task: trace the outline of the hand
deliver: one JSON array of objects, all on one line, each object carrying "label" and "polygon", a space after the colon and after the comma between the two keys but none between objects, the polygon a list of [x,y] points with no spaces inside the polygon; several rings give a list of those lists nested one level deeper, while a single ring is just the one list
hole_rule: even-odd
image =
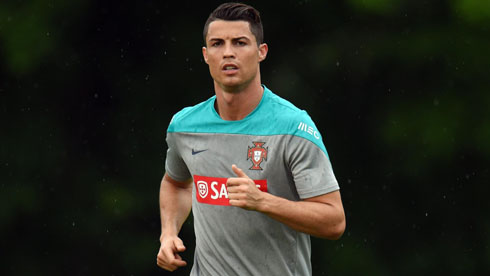
[{"label": "hand", "polygon": [[181,239],[176,236],[175,237],[165,238],[161,241],[161,246],[158,253],[157,258],[157,265],[162,268],[169,271],[173,271],[180,267],[186,266],[187,264],[180,256],[177,252],[182,252],[186,249]]},{"label": "hand", "polygon": [[245,174],[242,169],[238,168],[236,165],[232,165],[232,169],[237,176],[238,177],[228,178],[226,185],[227,185],[227,189],[230,205],[240,207],[249,210],[253,210],[257,211],[264,197],[264,193],[258,189],[254,181]]}]

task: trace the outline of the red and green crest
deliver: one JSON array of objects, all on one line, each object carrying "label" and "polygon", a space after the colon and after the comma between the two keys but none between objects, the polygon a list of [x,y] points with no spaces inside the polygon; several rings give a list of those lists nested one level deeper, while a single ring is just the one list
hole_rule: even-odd
[{"label": "red and green crest", "polygon": [[248,168],[251,170],[264,170],[259,166],[262,162],[267,160],[268,147],[264,147],[262,146],[266,143],[264,142],[252,142],[254,145],[254,147],[248,147],[248,149],[247,160],[251,159],[252,163],[252,167]]}]

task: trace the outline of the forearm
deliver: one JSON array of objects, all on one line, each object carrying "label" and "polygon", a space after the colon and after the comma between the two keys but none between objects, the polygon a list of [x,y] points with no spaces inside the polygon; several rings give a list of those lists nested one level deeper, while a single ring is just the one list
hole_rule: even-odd
[{"label": "forearm", "polygon": [[[267,215],[272,218],[281,222],[298,231],[303,232],[318,237],[330,239],[339,239],[345,228],[345,216],[341,204],[334,204],[327,202],[305,201],[292,201],[266,193],[263,193],[264,199],[257,210]],[[328,197],[336,199],[337,195],[324,195]]]},{"label": "forearm", "polygon": [[166,176],[162,181],[160,191],[160,209],[162,229],[161,238],[165,235],[177,235],[188,216],[191,210],[192,200],[192,185],[177,185]]}]

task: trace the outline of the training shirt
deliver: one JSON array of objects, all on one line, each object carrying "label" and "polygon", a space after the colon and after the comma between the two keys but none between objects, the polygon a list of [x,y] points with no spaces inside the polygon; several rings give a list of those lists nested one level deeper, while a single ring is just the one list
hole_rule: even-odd
[{"label": "training shirt", "polygon": [[175,180],[184,181],[193,177],[192,206],[196,244],[191,276],[270,275],[296,275],[300,276],[311,275],[311,247],[309,235],[295,230],[259,212],[246,210],[229,205],[226,183],[227,178],[236,177],[231,167],[234,163],[246,173],[256,184],[260,190],[290,200],[296,201],[336,191],[339,187],[331,166],[321,135],[308,114],[263,86],[264,92],[261,100],[257,107],[244,119],[236,121],[226,121],[221,118],[214,108],[216,96],[194,106],[185,108],[173,116],[167,131],[167,142],[166,173]]}]

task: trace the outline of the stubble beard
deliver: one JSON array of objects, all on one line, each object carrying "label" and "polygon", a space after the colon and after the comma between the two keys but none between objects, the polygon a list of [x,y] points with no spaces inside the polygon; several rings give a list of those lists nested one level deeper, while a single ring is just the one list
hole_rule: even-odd
[{"label": "stubble beard", "polygon": [[256,78],[258,73],[255,73],[251,78],[242,83],[238,83],[234,85],[226,85],[222,83],[215,81],[218,85],[225,93],[236,94],[240,93],[240,92],[245,90]]}]

